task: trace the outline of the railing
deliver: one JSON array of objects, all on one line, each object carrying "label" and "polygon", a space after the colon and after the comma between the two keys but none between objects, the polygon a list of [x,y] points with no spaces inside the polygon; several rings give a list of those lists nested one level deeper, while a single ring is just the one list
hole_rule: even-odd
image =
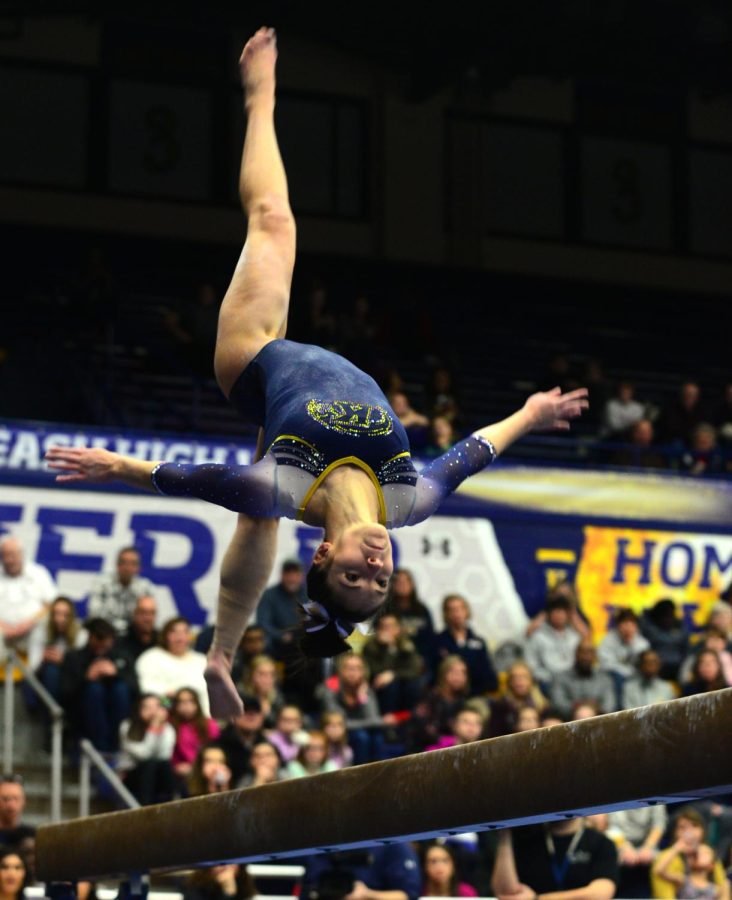
[{"label": "railing", "polygon": [[57,822],[61,820],[63,718],[63,710],[31,670],[11,647],[7,649],[5,683],[3,772],[8,775],[13,772],[14,714],[15,693],[14,689],[13,672],[16,666],[23,674],[24,678],[45,706],[52,720],[51,766],[51,822]]},{"label": "railing", "polygon": [[130,792],[104,758],[88,739],[81,739],[80,744],[81,755],[80,767],[79,817],[88,817],[90,810],[91,786],[91,770],[93,765],[98,769],[121,800],[125,803],[128,808],[135,809],[140,808],[140,804]]}]

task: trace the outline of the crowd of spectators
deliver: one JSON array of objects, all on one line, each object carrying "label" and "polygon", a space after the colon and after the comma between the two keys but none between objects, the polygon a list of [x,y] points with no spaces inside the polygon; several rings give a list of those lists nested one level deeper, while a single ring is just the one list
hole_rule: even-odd
[{"label": "crowd of spectators", "polygon": [[[276,782],[412,752],[428,751],[715,689],[732,684],[732,606],[720,598],[700,633],[690,634],[672,601],[664,598],[639,614],[628,608],[617,609],[605,635],[593,635],[571,583],[561,583],[548,592],[546,604],[505,656],[472,627],[469,599],[454,593],[444,597],[439,623],[419,597],[415,576],[405,568],[395,571],[383,612],[353,651],[304,669],[295,638],[297,599],[304,596],[304,573],[296,559],[284,562],[278,583],[268,589],[243,637],[234,667],[244,711],[229,723],[211,720],[202,676],[211,628],[197,631],[181,616],[158,623],[155,586],[141,576],[139,553],[130,546],[119,551],[115,570],[99,579],[92,589],[88,619],[80,623],[72,600],[57,595],[50,573],[26,560],[15,537],[0,542],[0,626],[5,644],[24,654],[41,681],[66,710],[68,753],[83,736],[104,753],[141,804]],[[469,896],[494,890],[498,896],[520,897],[593,885],[592,897],[716,897],[726,900],[724,868],[732,863],[732,797],[708,798],[671,819],[663,806],[519,830],[496,841],[476,835],[418,848],[402,845],[308,861],[301,890],[328,897],[329,886],[349,878],[351,900],[401,892],[401,900],[412,900],[421,893]],[[19,845],[34,833],[22,823],[23,795],[20,779],[7,778],[0,785],[0,844],[14,848],[25,878],[30,865]],[[190,884],[191,895],[243,892],[252,888],[242,867],[218,867]]]}]

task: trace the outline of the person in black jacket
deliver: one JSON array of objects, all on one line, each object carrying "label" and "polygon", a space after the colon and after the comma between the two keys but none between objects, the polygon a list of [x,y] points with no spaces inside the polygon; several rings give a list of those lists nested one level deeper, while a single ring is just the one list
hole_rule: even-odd
[{"label": "person in black jacket", "polygon": [[125,655],[119,652],[116,645],[116,632],[114,626],[103,619],[96,618],[88,621],[85,626],[88,634],[88,644],[82,648],[67,653],[62,664],[61,681],[61,698],[72,724],[82,736],[87,737],[101,752],[113,752],[117,750],[120,723],[130,715],[131,703],[138,691],[134,668]]},{"label": "person in black jacket", "polygon": [[442,659],[452,655],[460,655],[467,664],[472,695],[478,695],[497,690],[498,685],[496,673],[484,639],[473,632],[469,625],[471,611],[468,602],[459,594],[449,594],[443,599],[442,610],[446,628],[434,637],[433,664],[434,673]]}]

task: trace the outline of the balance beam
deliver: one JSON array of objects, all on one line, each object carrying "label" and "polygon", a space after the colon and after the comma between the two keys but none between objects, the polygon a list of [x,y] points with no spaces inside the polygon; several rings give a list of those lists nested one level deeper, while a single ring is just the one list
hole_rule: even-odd
[{"label": "balance beam", "polygon": [[732,688],[596,718],[355,767],[327,774],[48,825],[38,829],[36,851],[38,879],[49,883],[209,865],[224,861],[268,861],[341,849],[517,825],[732,791]]}]

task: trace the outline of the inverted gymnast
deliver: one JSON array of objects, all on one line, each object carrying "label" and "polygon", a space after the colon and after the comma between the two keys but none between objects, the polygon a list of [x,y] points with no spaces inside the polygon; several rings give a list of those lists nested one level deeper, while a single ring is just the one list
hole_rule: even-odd
[{"label": "inverted gymnast", "polygon": [[284,340],[296,243],[295,223],[289,204],[287,183],[274,128],[276,41],[274,29],[261,28],[247,43],[239,60],[247,121],[239,183],[241,201],[248,224],[246,242],[220,309],[214,366],[219,387],[244,418],[260,426],[256,463],[249,466],[197,465],[142,461],[100,449],[51,448],[46,455],[60,482],[120,482],[169,495],[197,497],[239,512],[236,529],[222,562],[215,635],[205,670],[213,715],[224,717],[240,713],[242,704],[229,674],[234,651],[272,572],[278,517],[296,518],[324,529],[324,539],[315,552],[307,580],[309,601],[303,608],[304,625],[303,652],[315,656],[331,656],[348,649],[345,638],[383,603],[393,568],[392,551],[387,529],[420,523],[436,511],[442,499],[470,475],[490,464],[510,444],[532,430],[563,429],[588,406],[586,388],[562,394],[559,388],[531,396],[522,408],[506,419],[475,432],[418,473],[411,460],[407,435],[377,384],[347,360],[322,348]]}]

